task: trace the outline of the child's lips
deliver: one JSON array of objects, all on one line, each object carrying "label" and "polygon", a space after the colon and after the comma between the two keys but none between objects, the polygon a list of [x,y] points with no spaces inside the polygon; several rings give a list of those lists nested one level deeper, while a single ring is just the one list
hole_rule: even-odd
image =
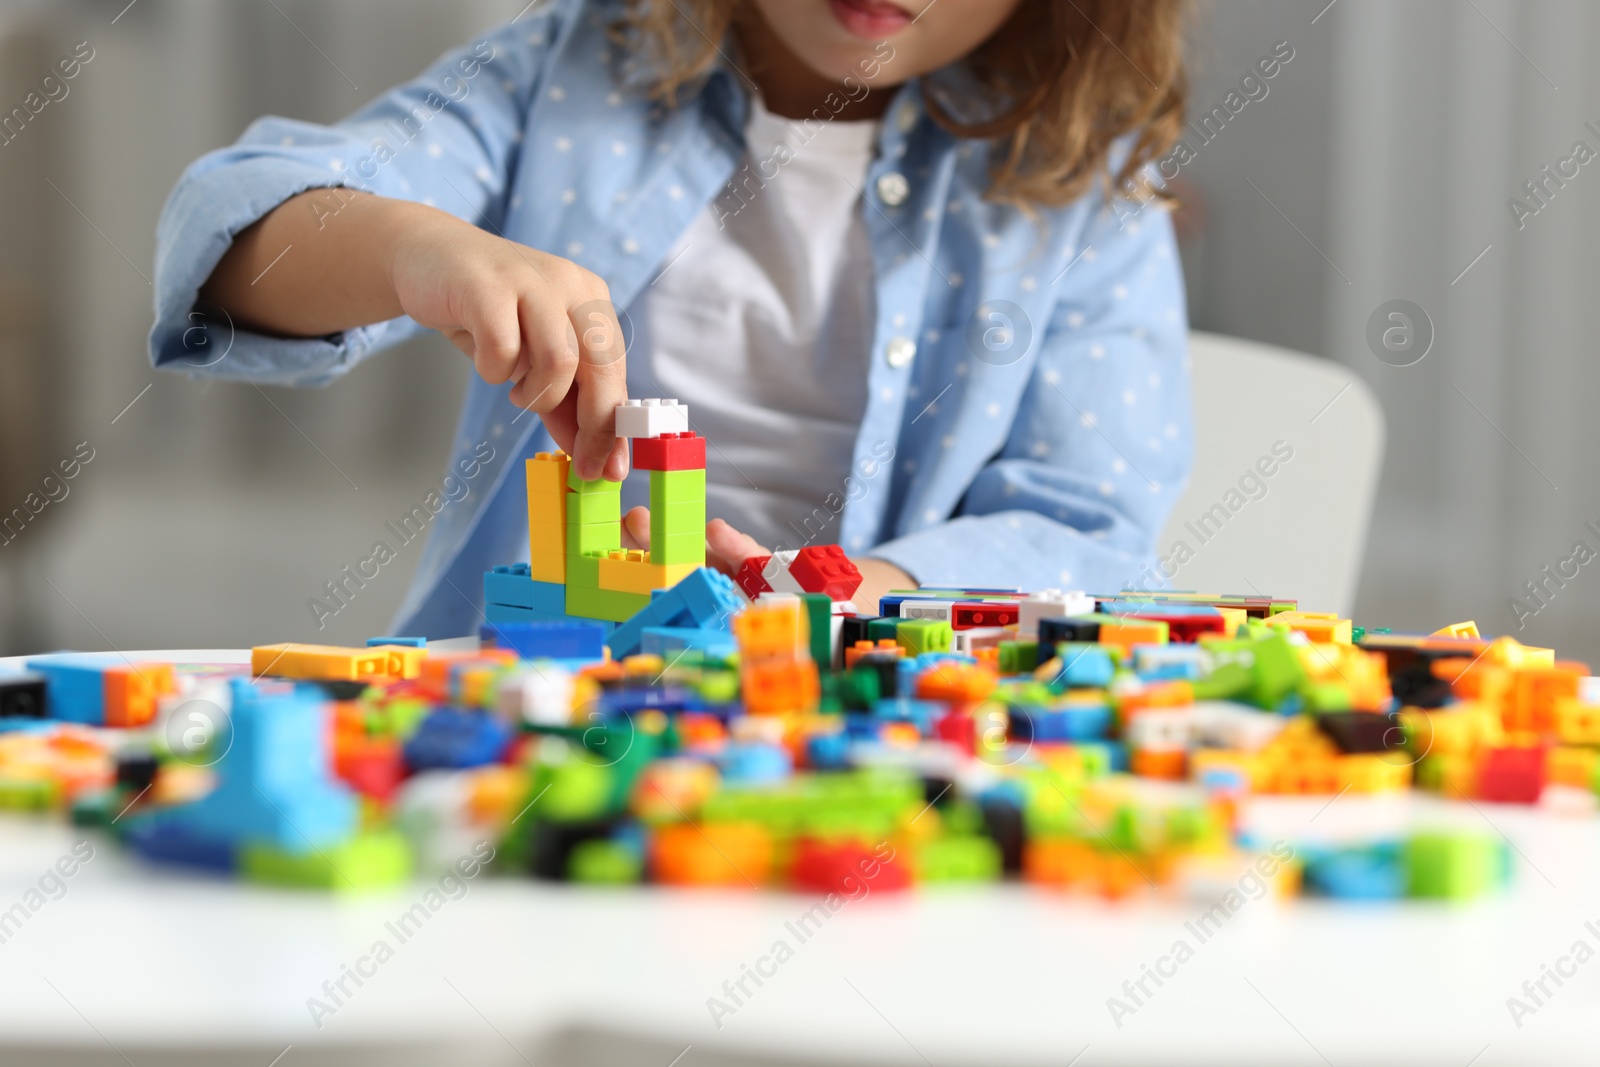
[{"label": "child's lips", "polygon": [[898,5],[881,0],[829,0],[829,6],[835,17],[847,31],[857,36],[872,40],[881,40],[902,30],[914,21],[913,15]]}]

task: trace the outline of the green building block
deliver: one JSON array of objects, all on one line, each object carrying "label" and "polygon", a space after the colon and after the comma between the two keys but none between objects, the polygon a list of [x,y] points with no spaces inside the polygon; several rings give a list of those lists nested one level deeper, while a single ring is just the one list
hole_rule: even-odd
[{"label": "green building block", "polygon": [[21,811],[42,811],[51,809],[55,805],[59,791],[56,783],[51,779],[22,776],[0,775],[0,810]]},{"label": "green building block", "polygon": [[568,876],[572,882],[591,885],[629,885],[639,883],[643,877],[643,863],[641,855],[635,850],[616,842],[600,839],[591,839],[580,843],[573,848],[568,860]]},{"label": "green building block", "polygon": [[912,855],[916,881],[920,884],[952,884],[996,881],[1000,878],[1001,860],[999,849],[991,838],[980,836],[934,838],[919,844]]},{"label": "green building block", "polygon": [[598,588],[599,562],[598,554],[585,555],[569,552],[566,560],[567,572],[567,588],[579,587],[593,589]]},{"label": "green building block", "polygon": [[706,470],[693,470],[663,471],[649,471],[649,497],[652,510],[661,503],[706,501]]},{"label": "green building block", "polygon": [[998,658],[999,669],[1002,674],[1019,674],[1033,671],[1038,666],[1039,646],[1036,641],[1004,640],[999,643]]},{"label": "green building block", "polygon": [[896,617],[870,619],[867,625],[867,638],[875,643],[880,640],[896,640],[896,627],[900,620]]},{"label": "green building block", "polygon": [[1239,662],[1222,663],[1205,677],[1191,683],[1195,700],[1222,700],[1240,698],[1249,690],[1252,684],[1251,671]]},{"label": "green building block", "polygon": [[615,520],[607,522],[581,524],[570,519],[567,524],[567,554],[570,560],[573,555],[582,556],[597,552],[615,551],[622,547],[620,522]]},{"label": "green building block", "polygon": [[1416,834],[1406,842],[1404,851],[1407,876],[1407,894],[1415,898],[1464,900],[1483,895],[1501,884],[1507,873],[1505,849],[1498,841],[1486,835],[1466,832],[1430,832]]},{"label": "green building block", "polygon": [[[621,483],[609,481],[603,478],[590,481],[581,480],[577,475],[576,464],[569,468],[567,487],[574,492],[580,494],[601,494],[620,495]],[[572,502],[569,498],[568,504],[570,508]]]},{"label": "green building block", "polygon": [[240,871],[249,881],[276,886],[324,889],[342,892],[381,888],[403,883],[411,877],[413,865],[411,849],[404,836],[392,830],[357,836],[337,846],[300,853],[289,852],[266,844],[247,844],[239,852]]},{"label": "green building block", "polygon": [[806,593],[802,594],[809,625],[809,642],[811,656],[821,670],[826,671],[831,667],[832,657],[831,623],[832,615],[832,599],[825,594]]},{"label": "green building block", "polygon": [[705,536],[703,523],[696,532],[670,535],[657,541],[653,528],[650,555],[651,562],[659,564],[682,564],[686,563],[703,565],[705,561]]},{"label": "green building block", "polygon": [[85,791],[75,798],[70,808],[70,820],[73,826],[104,828],[110,826],[121,813],[124,806],[133,800],[132,796],[124,797],[124,791],[118,787]]},{"label": "green building block", "polygon": [[949,650],[952,642],[952,627],[947,621],[929,619],[900,620],[896,628],[896,640],[909,657],[931,652],[945,652]]},{"label": "green building block", "polygon": [[568,493],[566,520],[570,528],[573,524],[590,525],[604,523],[619,523],[621,517],[620,494],[597,492],[593,493]]},{"label": "green building block", "polygon": [[650,525],[652,546],[658,538],[689,535],[698,537],[703,540],[706,521],[706,506],[704,500],[659,503],[652,499],[650,505]]},{"label": "green building block", "polygon": [[650,596],[572,584],[570,572],[566,589],[566,612],[569,616],[618,622],[626,622],[650,604]]},{"label": "green building block", "polygon": [[600,818],[610,813],[615,776],[611,766],[578,746],[573,746],[571,754],[560,762],[542,763],[535,769],[528,796],[519,806],[519,810],[538,798],[527,811],[524,821],[577,822]]}]

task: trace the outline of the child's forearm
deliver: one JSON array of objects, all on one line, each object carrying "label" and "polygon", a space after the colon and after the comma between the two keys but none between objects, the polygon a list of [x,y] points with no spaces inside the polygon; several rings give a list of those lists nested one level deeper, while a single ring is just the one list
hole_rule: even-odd
[{"label": "child's forearm", "polygon": [[312,190],[291,198],[238,235],[202,290],[202,297],[224,308],[238,324],[261,332],[292,337],[318,337],[385,321],[404,314],[393,278],[392,265],[397,242],[420,227],[468,226],[446,213],[421,205],[340,188]]}]

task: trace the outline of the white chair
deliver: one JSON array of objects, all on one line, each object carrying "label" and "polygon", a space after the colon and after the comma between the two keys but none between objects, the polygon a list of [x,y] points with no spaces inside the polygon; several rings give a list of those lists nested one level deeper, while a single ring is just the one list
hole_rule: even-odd
[{"label": "white chair", "polygon": [[1371,389],[1350,369],[1338,363],[1241,339],[1196,332],[1190,335],[1197,452],[1194,473],[1157,544],[1173,588],[1219,593],[1259,593],[1298,599],[1303,610],[1351,613],[1384,447],[1386,422]]}]

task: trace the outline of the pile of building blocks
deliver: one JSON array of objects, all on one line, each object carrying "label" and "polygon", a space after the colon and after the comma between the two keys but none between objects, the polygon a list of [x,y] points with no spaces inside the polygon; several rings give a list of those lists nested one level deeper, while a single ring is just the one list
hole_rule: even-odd
[{"label": "pile of building blocks", "polygon": [[[643,402],[619,411],[618,426],[651,479],[652,553],[622,552],[616,487],[574,480],[562,454],[529,460],[530,561],[485,575],[486,618],[476,651],[439,652],[418,637],[380,636],[361,649],[279,643],[254,649],[248,668],[128,661],[114,654],[34,656],[22,674],[0,676],[0,808],[100,827],[150,862],[277,885],[348,891],[384,886],[488,854],[498,872],[576,883],[778,888],[844,894],[1015,879],[1046,889],[1118,899],[1159,894],[1213,900],[1255,877],[1278,891],[1353,900],[1472,899],[1497,891],[1513,876],[1510,847],[1464,803],[1538,805],[1562,816],[1595,812],[1600,798],[1600,684],[1583,665],[1461,623],[1429,635],[1398,635],[1264,596],[946,588],[906,590],[857,606],[860,573],[831,545],[747,561],[734,579],[704,566],[704,446],[678,404]],[[1273,838],[1256,816],[1283,807],[1341,805],[1322,827],[1418,791],[1442,798],[1399,820],[1386,815],[1336,838]]]}]

